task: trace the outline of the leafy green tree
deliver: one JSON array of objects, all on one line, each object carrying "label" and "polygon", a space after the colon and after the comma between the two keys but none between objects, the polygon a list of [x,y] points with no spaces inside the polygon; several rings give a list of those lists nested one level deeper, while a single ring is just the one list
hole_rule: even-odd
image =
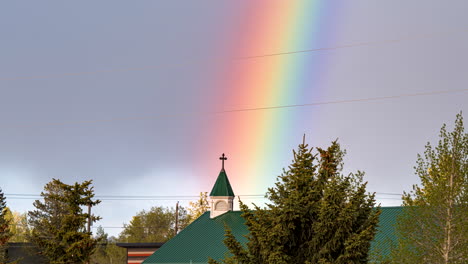
[{"label": "leafy green tree", "polygon": [[206,212],[210,209],[210,206],[208,200],[208,193],[206,192],[200,192],[200,196],[198,200],[194,202],[189,202],[190,207],[188,209],[192,221],[196,219]]},{"label": "leafy green tree", "polygon": [[15,211],[11,211],[8,207],[7,209],[6,217],[10,222],[10,227],[11,235],[12,235],[9,241],[10,242],[28,242],[28,235],[30,234],[30,230],[27,219],[27,213],[20,213]]},{"label": "leafy green tree", "polygon": [[[176,220],[174,208],[169,208],[160,206],[158,207],[153,207],[148,211],[143,210],[133,217],[129,224],[124,226],[125,228],[120,235],[120,241],[131,242],[164,242],[175,236],[175,220]],[[186,209],[182,207],[179,207],[178,230],[181,230],[187,226],[190,221],[190,217],[187,213]]]},{"label": "leafy green tree", "polygon": [[53,264],[83,263],[88,261],[98,241],[93,238],[91,232],[87,232],[86,227],[89,217],[93,223],[101,218],[84,212],[83,208],[88,206],[95,206],[101,202],[98,200],[93,200],[94,196],[94,191],[91,185],[92,181],[77,182],[72,185],[68,185],[56,179],[54,179],[45,185],[44,190],[41,194],[44,201],[37,200],[34,202],[35,210],[28,213],[32,230],[30,237],[30,241],[40,249],[40,253],[43,255]]},{"label": "leafy green tree", "polygon": [[125,264],[127,259],[127,252],[125,248],[120,247],[116,245],[118,239],[113,236],[109,238],[108,243],[106,247],[106,253],[108,257],[109,261],[109,264]]},{"label": "leafy green tree", "polygon": [[434,149],[429,142],[425,147],[424,155],[418,155],[417,164],[414,169],[421,181],[421,185],[414,185],[412,191],[403,195],[404,213],[398,221],[397,231],[399,236],[398,244],[392,255],[391,263],[468,263],[468,133],[464,132],[463,119],[461,113],[456,116],[455,126],[453,132],[448,132],[445,124],[441,127],[439,143]]},{"label": "leafy green tree", "polygon": [[116,246],[116,238],[114,237],[109,238],[107,234],[102,227],[98,227],[96,234],[96,238],[100,242],[96,249],[91,258],[91,263],[108,264],[126,264],[126,249]]},{"label": "leafy green tree", "polygon": [[98,242],[99,241],[97,246],[91,257],[91,263],[96,263],[105,264],[109,263],[107,254],[106,249],[108,242],[108,235],[101,226],[99,226],[96,231],[95,238]]},{"label": "leafy green tree", "polygon": [[[350,174],[347,176],[341,175],[344,152],[340,150],[340,145],[336,141],[326,150],[318,148],[318,155],[313,153],[304,142],[299,145],[298,152],[294,151],[294,160],[287,170],[279,177],[275,187],[268,190],[267,197],[271,202],[266,208],[261,208],[255,205],[253,211],[244,204],[240,204],[249,231],[247,245],[241,245],[227,227],[225,243],[232,255],[221,262],[226,263],[241,263],[245,264],[272,263],[278,264],[295,263],[363,263],[367,262],[370,243],[375,234],[380,210],[374,208],[375,200],[373,194],[366,194],[366,183],[362,182],[363,173]],[[209,263],[219,263],[213,259]]]},{"label": "leafy green tree", "polygon": [[10,226],[10,222],[7,218],[8,209],[6,206],[6,199],[1,189],[0,190],[0,263],[5,263],[7,258],[6,253],[6,246],[8,242],[12,235],[11,233]]},{"label": "leafy green tree", "polygon": [[[177,232],[179,232],[183,230],[186,227],[194,220],[190,214],[189,214],[187,209],[185,207],[181,206],[180,205],[178,209],[177,226],[178,224]],[[177,219],[174,219],[174,222],[172,230],[172,234],[171,238],[176,235],[175,231],[175,220]],[[175,210],[171,209],[174,211],[174,215],[176,214]]]}]

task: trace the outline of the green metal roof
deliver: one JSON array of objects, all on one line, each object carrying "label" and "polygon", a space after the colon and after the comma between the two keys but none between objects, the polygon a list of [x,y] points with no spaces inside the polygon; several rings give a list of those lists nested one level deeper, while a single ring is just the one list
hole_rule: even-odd
[{"label": "green metal roof", "polygon": [[396,227],[397,219],[403,211],[403,207],[400,206],[396,207],[381,207],[381,214],[379,218],[378,230],[374,239],[371,244],[371,251],[375,251],[382,255],[387,255],[390,253],[392,245],[397,242],[397,238],[395,229]]},{"label": "green metal roof", "polygon": [[176,236],[167,242],[152,255],[143,262],[145,264],[163,264],[188,263],[197,264],[201,263],[206,264],[208,261],[208,257],[219,260],[223,258],[228,251],[223,243],[225,232],[224,224],[228,225],[237,239],[243,243],[247,242],[246,238],[242,236],[248,233],[247,227],[244,224],[245,220],[241,216],[242,212],[238,211],[230,211],[210,220],[210,212],[206,212],[196,220],[184,229]]},{"label": "green metal roof", "polygon": [[210,196],[234,196],[234,193],[227,177],[226,173],[224,169],[222,169],[219,174],[214,186],[210,194]]},{"label": "green metal roof", "polygon": [[[242,212],[238,211],[231,211],[210,220],[210,212],[205,213],[179,233],[179,234],[167,242],[152,255],[143,262],[145,264],[180,264],[184,263],[201,264],[207,264],[209,257],[218,260],[224,258],[228,251],[223,242],[225,235],[224,225],[227,224],[231,229],[237,240],[244,244],[248,240],[244,237],[248,232],[245,221],[241,216]],[[390,252],[391,244],[396,241],[395,226],[398,215],[402,212],[403,207],[381,207],[382,211],[380,217],[378,231],[375,238],[372,242],[372,250],[378,250],[379,253],[385,255]]]}]

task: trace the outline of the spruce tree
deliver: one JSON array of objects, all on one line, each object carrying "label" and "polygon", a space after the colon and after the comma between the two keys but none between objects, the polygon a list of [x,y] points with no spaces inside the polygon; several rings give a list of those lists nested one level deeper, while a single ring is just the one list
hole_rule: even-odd
[{"label": "spruce tree", "polygon": [[[283,264],[298,263],[367,263],[370,241],[374,238],[380,210],[374,208],[375,201],[374,194],[366,194],[366,183],[362,182],[363,173],[350,174],[347,176],[341,175],[344,152],[340,150],[340,145],[336,141],[326,150],[318,148],[318,154],[312,154],[312,150],[303,142],[294,153],[294,160],[287,170],[279,177],[275,187],[268,190],[267,197],[271,202],[264,209],[255,205],[253,211],[244,204],[240,205],[249,231],[247,244],[243,245],[237,241],[227,227],[225,243],[232,256],[221,261],[225,263],[238,263],[249,264],[270,263]],[[210,263],[218,262],[210,259]]]},{"label": "spruce tree", "polygon": [[398,244],[392,253],[390,263],[468,263],[468,133],[464,132],[463,119],[461,113],[456,116],[455,126],[453,132],[448,132],[445,124],[441,127],[439,143],[435,148],[427,142],[424,155],[418,155],[417,164],[414,169],[421,181],[421,185],[414,185],[411,193],[405,193],[403,197],[404,213],[398,220],[397,233],[399,237]]},{"label": "spruce tree", "polygon": [[0,190],[0,263],[4,263],[7,261],[6,248],[8,242],[12,235],[11,231],[10,230],[10,222],[7,218],[8,209],[6,206],[6,199],[1,189]]},{"label": "spruce tree", "polygon": [[91,187],[92,181],[86,181],[79,183],[68,185],[54,178],[52,181],[45,185],[44,190],[41,195],[45,201],[36,200],[34,203],[36,210],[28,212],[32,229],[30,240],[40,249],[40,253],[43,255],[53,264],[83,263],[89,260],[94,250],[97,243],[97,239],[93,238],[91,232],[86,231],[86,227],[89,217],[93,223],[101,218],[99,217],[85,213],[83,209],[89,205],[94,206],[101,202],[98,200],[93,200],[94,194],[93,186]]}]

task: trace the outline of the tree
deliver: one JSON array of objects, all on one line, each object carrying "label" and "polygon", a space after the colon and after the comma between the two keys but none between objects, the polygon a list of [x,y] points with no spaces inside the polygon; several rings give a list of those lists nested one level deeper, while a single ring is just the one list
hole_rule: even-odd
[{"label": "tree", "polygon": [[68,185],[56,179],[54,179],[45,185],[44,190],[41,194],[44,201],[37,200],[34,202],[35,210],[28,213],[32,230],[30,237],[31,242],[35,244],[40,250],[40,254],[44,255],[52,264],[65,263],[82,263],[88,261],[98,241],[93,238],[91,232],[86,231],[86,225],[89,218],[93,223],[101,218],[84,212],[82,207],[95,206],[101,202],[98,200],[93,200],[94,196],[94,191],[91,185],[92,181],[77,182],[72,185]]},{"label": "tree", "polygon": [[30,230],[27,219],[27,213],[20,213],[15,211],[11,211],[8,207],[7,209],[6,218],[10,221],[10,225],[11,237],[9,241],[10,242],[28,242],[28,235],[30,234]]},{"label": "tree", "polygon": [[[175,215],[176,213],[174,209],[160,206],[158,207],[153,207],[148,211],[143,210],[133,217],[129,224],[124,226],[125,228],[120,235],[120,240],[127,242],[164,242],[175,236]],[[179,221],[178,229],[181,230],[187,226],[190,220],[190,218],[185,208],[179,206],[179,215],[178,219]]]},{"label": "tree", "polygon": [[106,234],[104,230],[100,225],[96,232],[96,237],[99,241],[99,244],[96,249],[91,258],[91,263],[108,264],[122,264],[126,263],[126,256],[127,258],[126,249],[116,246],[117,239],[114,237],[109,238],[107,232]]},{"label": "tree", "polygon": [[108,260],[108,256],[106,250],[107,245],[108,241],[108,235],[101,226],[99,226],[96,232],[95,239],[99,241],[99,243],[96,247],[96,249],[91,257],[91,263],[98,263],[102,264],[109,263]]},{"label": "tree", "polygon": [[109,261],[109,264],[117,264],[122,263],[122,264],[126,263],[127,257],[127,253],[125,248],[120,247],[116,245],[118,239],[112,236],[108,239],[108,243],[106,247],[106,253],[108,257]]},{"label": "tree", "polygon": [[0,263],[5,263],[7,258],[6,253],[6,245],[11,237],[10,225],[10,221],[8,220],[6,216],[8,211],[6,205],[6,199],[1,189],[0,190]]},{"label": "tree", "polygon": [[[254,205],[254,210],[249,209],[244,203],[240,204],[249,231],[246,247],[238,242],[227,227],[225,244],[232,255],[221,262],[226,263],[241,263],[245,264],[258,263],[363,263],[367,261],[371,241],[375,234],[380,210],[374,208],[375,200],[373,194],[366,194],[366,183],[362,182],[363,173],[350,174],[346,176],[341,175],[344,152],[340,150],[339,144],[335,140],[329,148],[325,150],[317,148],[319,156],[312,154],[312,150],[304,142],[299,145],[298,152],[294,151],[294,160],[287,170],[279,177],[275,187],[268,190],[267,197],[271,202],[264,209]],[[211,259],[209,263],[219,263]]]},{"label": "tree", "polygon": [[468,263],[468,146],[468,133],[464,132],[462,113],[456,116],[455,126],[453,132],[448,132],[445,124],[441,127],[438,145],[434,149],[429,142],[425,147],[424,157],[418,154],[417,164],[414,169],[421,181],[421,186],[415,184],[412,191],[403,194],[404,213],[398,221],[397,231],[399,236],[398,244],[392,255],[392,262],[397,263]]},{"label": "tree", "polygon": [[206,212],[210,209],[210,206],[208,200],[208,196],[207,192],[200,192],[200,196],[198,200],[195,202],[189,202],[190,207],[188,209],[192,221],[196,219]]}]

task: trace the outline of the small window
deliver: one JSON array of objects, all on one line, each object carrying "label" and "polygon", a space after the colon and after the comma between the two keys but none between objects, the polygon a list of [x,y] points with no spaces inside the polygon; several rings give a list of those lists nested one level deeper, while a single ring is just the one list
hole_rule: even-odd
[{"label": "small window", "polygon": [[218,211],[227,211],[228,209],[228,204],[224,201],[218,201],[215,205],[215,210]]}]

